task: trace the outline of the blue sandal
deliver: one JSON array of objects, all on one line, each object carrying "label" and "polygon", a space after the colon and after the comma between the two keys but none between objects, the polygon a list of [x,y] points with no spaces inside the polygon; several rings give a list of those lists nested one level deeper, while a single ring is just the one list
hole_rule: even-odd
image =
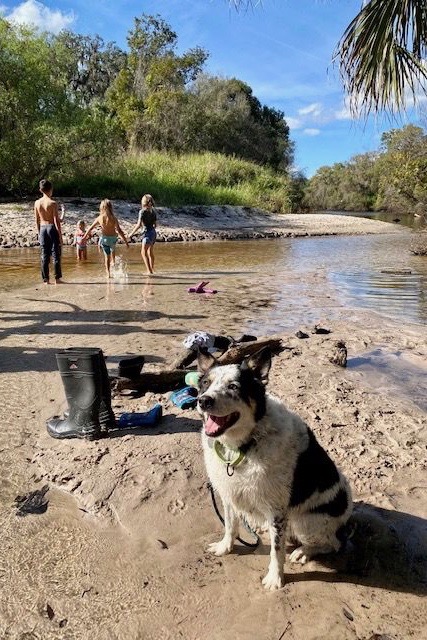
[{"label": "blue sandal", "polygon": [[198,392],[196,388],[188,386],[174,392],[170,395],[170,399],[174,405],[182,409],[187,409],[196,407],[197,402],[197,398]]}]

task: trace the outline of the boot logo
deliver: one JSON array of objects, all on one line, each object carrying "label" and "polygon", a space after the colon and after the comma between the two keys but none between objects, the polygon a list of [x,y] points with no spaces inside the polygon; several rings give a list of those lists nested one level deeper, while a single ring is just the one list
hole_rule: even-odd
[{"label": "boot logo", "polygon": [[78,369],[78,366],[77,365],[73,363],[73,365],[72,363],[69,367],[69,369],[74,369],[72,370]]}]

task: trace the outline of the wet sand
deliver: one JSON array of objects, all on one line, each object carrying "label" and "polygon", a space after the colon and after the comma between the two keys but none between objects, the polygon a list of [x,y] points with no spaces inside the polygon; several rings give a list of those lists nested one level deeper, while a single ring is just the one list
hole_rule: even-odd
[{"label": "wet sand", "polygon": [[[274,359],[268,388],[310,423],[320,441],[350,479],[356,502],[354,534],[345,553],[324,562],[312,561],[303,568],[285,563],[286,585],[279,593],[265,593],[260,584],[268,565],[268,539],[253,553],[237,544],[234,554],[218,559],[205,552],[207,545],[221,537],[222,528],[211,506],[201,452],[198,415],[195,410],[181,411],[170,402],[168,394],[148,393],[137,399],[116,395],[113,404],[117,415],[124,411],[144,411],[160,401],[165,414],[159,426],[94,442],[52,440],[45,431],[45,420],[66,408],[54,354],[59,347],[96,345],[104,350],[111,373],[125,354],[145,354],[145,369],[156,371],[170,364],[181,352],[183,338],[196,328],[237,336],[243,331],[249,314],[267,315],[270,303],[248,287],[236,293],[230,280],[220,295],[189,300],[185,290],[188,279],[161,272],[152,280],[133,274],[127,286],[95,279],[57,287],[32,287],[7,294],[1,302],[2,336],[0,387],[2,395],[0,443],[2,482],[0,496],[0,637],[7,639],[145,640],[172,639],[348,640],[426,638],[427,518],[426,482],[427,448],[426,415],[421,405],[398,393],[383,375],[378,387],[375,373],[351,364],[378,349],[412,365],[411,375],[425,381],[427,350],[425,326],[390,320],[368,311],[337,308],[333,318],[318,310],[317,321],[332,330],[329,335],[313,335],[314,322],[300,325],[281,335],[286,349]],[[13,498],[48,483],[48,508],[45,514],[17,517]],[[350,366],[345,370],[328,362],[337,339],[346,341]],[[317,290],[320,273],[305,273],[305,286]],[[294,334],[298,327],[310,336],[302,341]]]}]

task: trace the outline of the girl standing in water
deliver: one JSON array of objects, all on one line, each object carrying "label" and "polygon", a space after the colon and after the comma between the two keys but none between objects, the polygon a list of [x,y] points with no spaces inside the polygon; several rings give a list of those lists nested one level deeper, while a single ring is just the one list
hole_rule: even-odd
[{"label": "girl standing in water", "polygon": [[154,274],[154,246],[156,239],[156,231],[157,217],[154,208],[154,202],[153,197],[149,194],[145,194],[142,198],[138,221],[131,233],[129,239],[143,226],[141,254],[145,265],[147,275]]},{"label": "girl standing in water", "polygon": [[86,240],[83,239],[85,235],[86,231],[85,224],[84,220],[79,220],[76,229],[73,242],[73,245],[76,246],[76,256],[78,261],[87,260],[87,247]]},{"label": "girl standing in water", "polygon": [[108,279],[111,277],[110,268],[111,264],[115,265],[115,248],[119,234],[128,248],[128,241],[124,234],[114,213],[112,204],[110,200],[105,199],[100,202],[100,214],[82,237],[82,241],[86,241],[93,229],[98,225],[101,227],[101,234],[99,244],[104,254],[105,260],[105,267]]}]

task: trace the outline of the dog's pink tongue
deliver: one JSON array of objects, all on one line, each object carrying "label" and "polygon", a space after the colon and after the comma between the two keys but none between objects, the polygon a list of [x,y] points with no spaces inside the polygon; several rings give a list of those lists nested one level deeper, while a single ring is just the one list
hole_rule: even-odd
[{"label": "dog's pink tongue", "polygon": [[209,435],[213,435],[223,427],[226,425],[229,416],[217,416],[209,415],[209,416],[205,424],[205,432]]}]

